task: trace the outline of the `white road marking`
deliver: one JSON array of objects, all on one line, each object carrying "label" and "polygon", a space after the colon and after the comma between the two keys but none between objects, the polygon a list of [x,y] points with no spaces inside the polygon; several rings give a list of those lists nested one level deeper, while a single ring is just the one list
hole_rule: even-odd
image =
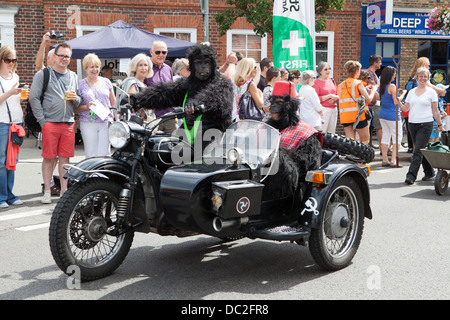
[{"label": "white road marking", "polygon": [[23,212],[6,215],[0,215],[0,221],[5,221],[15,219],[23,218],[28,217],[45,214],[47,213],[51,213],[52,209],[39,209],[37,210],[29,211],[27,212]]},{"label": "white road marking", "polygon": [[44,228],[49,227],[50,223],[48,222],[46,223],[45,223],[34,225],[27,226],[16,228],[16,230],[23,231],[29,231]]}]

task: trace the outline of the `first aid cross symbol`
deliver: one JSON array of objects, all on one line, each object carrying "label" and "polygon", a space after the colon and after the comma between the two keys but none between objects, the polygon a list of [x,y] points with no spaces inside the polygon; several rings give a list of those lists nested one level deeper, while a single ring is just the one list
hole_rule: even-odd
[{"label": "first aid cross symbol", "polygon": [[300,39],[298,37],[298,31],[296,30],[292,30],[294,31],[290,31],[290,39],[286,40],[282,40],[282,48],[289,48],[290,50],[289,56],[298,56],[299,54],[298,49],[301,47],[306,47],[306,41],[304,38]]}]

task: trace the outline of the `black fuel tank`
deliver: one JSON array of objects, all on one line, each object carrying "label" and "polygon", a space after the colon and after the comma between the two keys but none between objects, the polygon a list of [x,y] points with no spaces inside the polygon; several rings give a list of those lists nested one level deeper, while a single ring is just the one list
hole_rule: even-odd
[{"label": "black fuel tank", "polygon": [[177,137],[172,136],[165,134],[156,134],[150,138],[148,143],[149,149],[148,151],[152,162],[159,170],[164,171],[170,167],[182,163],[182,159],[189,164],[192,160],[194,155],[194,151],[192,147]]}]

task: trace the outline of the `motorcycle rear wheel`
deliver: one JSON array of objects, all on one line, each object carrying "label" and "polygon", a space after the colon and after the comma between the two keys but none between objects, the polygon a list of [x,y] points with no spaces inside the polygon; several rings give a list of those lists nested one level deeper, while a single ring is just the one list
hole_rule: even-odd
[{"label": "motorcycle rear wheel", "polygon": [[358,249],[362,236],[364,224],[364,210],[363,197],[359,187],[355,180],[348,176],[346,176],[336,183],[327,200],[320,227],[311,231],[309,246],[310,252],[316,263],[322,268],[328,271],[334,271],[344,268],[350,264]]},{"label": "motorcycle rear wheel", "polygon": [[134,232],[127,232],[116,237],[108,235],[105,231],[112,229],[117,218],[118,197],[122,187],[111,180],[100,178],[88,179],[85,183],[78,183],[70,187],[59,201],[52,215],[49,231],[49,241],[52,255],[59,268],[68,275],[72,275],[74,265],[80,269],[80,281],[91,281],[106,277],[114,272],[121,264],[129,252],[134,236]]}]

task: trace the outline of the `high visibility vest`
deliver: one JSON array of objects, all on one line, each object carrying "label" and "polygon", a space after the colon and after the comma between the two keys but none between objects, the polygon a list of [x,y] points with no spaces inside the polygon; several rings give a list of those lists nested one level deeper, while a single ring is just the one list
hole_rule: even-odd
[{"label": "high visibility vest", "polygon": [[[349,123],[355,123],[358,112],[357,100],[360,96],[358,86],[362,81],[352,78],[348,78],[338,86],[339,104],[339,108],[340,122],[344,124]],[[364,112],[360,120],[361,121],[366,119]]]}]

